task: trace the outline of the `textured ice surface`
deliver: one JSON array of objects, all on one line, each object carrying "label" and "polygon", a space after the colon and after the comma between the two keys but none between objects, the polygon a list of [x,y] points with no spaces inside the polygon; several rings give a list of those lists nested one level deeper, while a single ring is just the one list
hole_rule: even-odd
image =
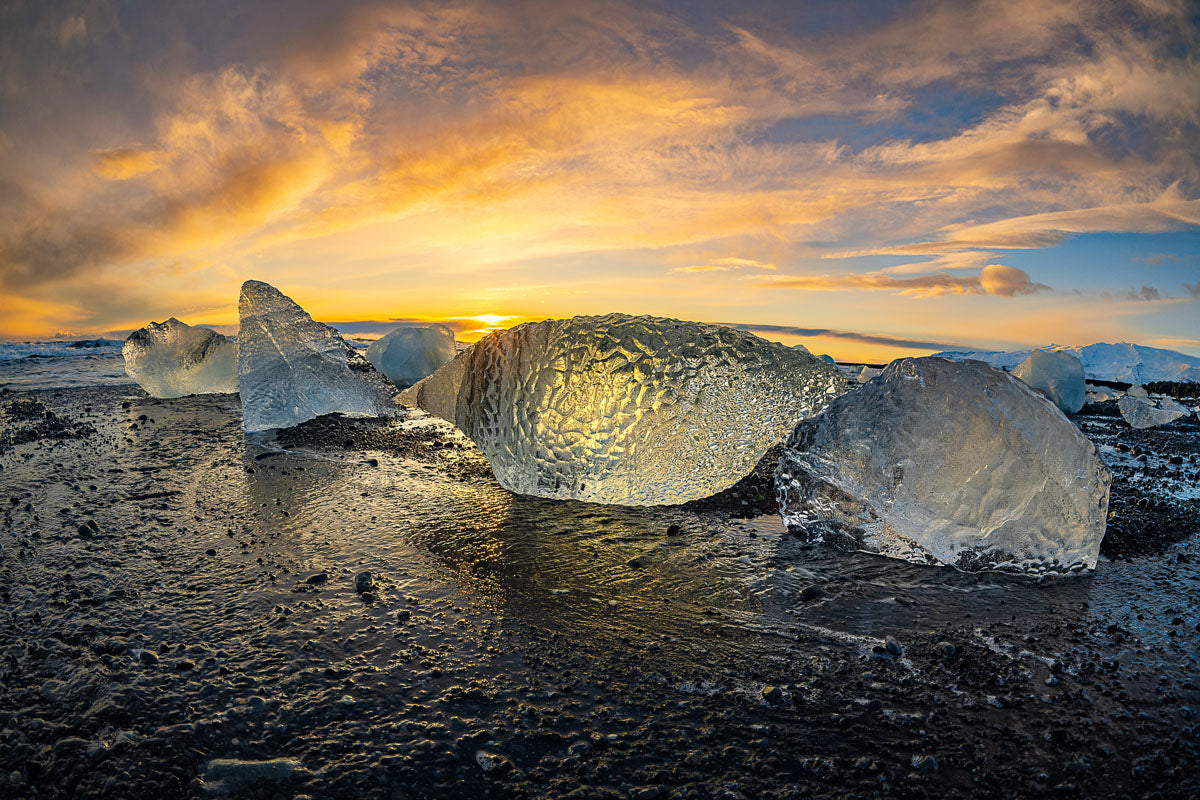
[{"label": "textured ice surface", "polygon": [[1035,350],[1014,369],[1012,374],[1033,388],[1042,392],[1065,413],[1074,414],[1082,408],[1085,400],[1085,386],[1083,366],[1079,359],[1067,352],[1057,351]]},{"label": "textured ice surface", "polygon": [[122,348],[126,373],[153,397],[168,398],[207,393],[230,393],[238,391],[237,370],[237,346],[230,339],[207,328],[191,327],[173,317],[162,323],[153,322],[129,335]]},{"label": "textured ice surface", "polygon": [[314,321],[302,308],[270,285],[257,281],[246,281],[241,290],[238,371],[245,430],[250,431],[289,427],[323,414],[337,412],[377,416],[395,414],[399,408],[393,403],[396,388],[331,327]]},{"label": "textured ice surface", "polygon": [[1125,421],[1133,428],[1142,429],[1155,427],[1169,423],[1185,415],[1186,411],[1182,410],[1175,402],[1165,403],[1127,394],[1118,401],[1118,408]]},{"label": "textured ice surface", "polygon": [[912,561],[948,564],[971,570],[999,568],[1051,573],[1094,566],[1105,527],[1110,475],[1092,444],[1039,394],[1011,376],[980,362],[924,358],[893,361],[880,377],[834,400],[823,414],[799,424],[787,444],[775,478],[783,520],[816,540],[825,540]]},{"label": "textured ice surface", "polygon": [[632,505],[672,504],[710,495],[736,483],[800,419],[818,411],[845,386],[838,369],[802,351],[729,328],[662,318],[612,314],[525,324],[481,340],[429,378],[407,391],[401,398],[454,423],[478,444],[501,484],[510,491],[547,497]]},{"label": "textured ice surface", "polygon": [[400,387],[407,387],[428,376],[454,358],[456,352],[454,334],[446,325],[436,324],[426,327],[401,328],[390,332],[369,346],[365,354],[372,365]]}]

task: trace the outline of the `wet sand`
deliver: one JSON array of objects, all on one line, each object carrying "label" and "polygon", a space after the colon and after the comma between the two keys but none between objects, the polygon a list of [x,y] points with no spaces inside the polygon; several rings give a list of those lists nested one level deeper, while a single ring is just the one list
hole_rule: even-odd
[{"label": "wet sand", "polygon": [[236,395],[153,401],[131,386],[0,394],[0,795],[16,797],[606,798],[1011,797],[1196,797],[1200,556],[1196,533],[1200,427],[1194,419],[1152,432],[1131,431],[1106,407],[1089,406],[1077,420],[1115,466],[1112,532],[1095,575],[1042,582],[998,574],[972,575],[806,545],[788,534],[770,511],[769,465],[718,499],[673,509],[630,509],[516,497],[499,488],[473,445],[443,422],[322,419],[272,438],[243,436]]}]

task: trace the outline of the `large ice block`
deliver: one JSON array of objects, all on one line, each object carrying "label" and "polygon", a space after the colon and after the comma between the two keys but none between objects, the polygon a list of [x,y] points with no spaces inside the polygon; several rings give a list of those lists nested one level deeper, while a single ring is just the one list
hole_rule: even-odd
[{"label": "large ice block", "polygon": [[433,375],[405,392],[401,399],[455,423],[480,446],[500,483],[510,491],[538,496],[632,505],[672,504],[707,496],[730,486],[750,471],[770,446],[780,440],[798,420],[817,412],[846,385],[838,369],[805,352],[724,327],[654,317],[613,314],[525,324],[482,339]]},{"label": "large ice block", "polygon": [[1035,350],[1013,370],[1012,374],[1033,388],[1039,390],[1065,413],[1075,414],[1083,407],[1085,399],[1085,383],[1083,366],[1079,359],[1070,353],[1059,351]]},{"label": "large ice block", "polygon": [[207,328],[192,327],[173,317],[161,323],[152,322],[129,335],[122,348],[126,373],[153,397],[172,398],[196,394],[237,392],[237,346],[228,338]]},{"label": "large ice block", "polygon": [[1011,376],[979,361],[952,362],[937,357],[893,361],[881,376],[834,400],[823,414],[800,423],[787,443],[775,479],[784,523],[811,538],[918,562],[946,564],[969,570],[1008,569],[1045,573],[1094,568],[1104,533],[1111,476],[1091,443],[1037,392]]},{"label": "large ice block", "polygon": [[370,345],[367,349],[365,355],[372,365],[400,387],[407,387],[428,376],[455,357],[455,340],[453,331],[445,325],[435,324],[427,327],[400,328],[392,331]]},{"label": "large ice block", "polygon": [[323,414],[336,412],[374,416],[397,414],[399,407],[393,402],[397,389],[331,327],[315,321],[298,305],[268,284],[254,280],[244,282],[241,293],[238,368],[244,428],[250,431],[289,427]]}]

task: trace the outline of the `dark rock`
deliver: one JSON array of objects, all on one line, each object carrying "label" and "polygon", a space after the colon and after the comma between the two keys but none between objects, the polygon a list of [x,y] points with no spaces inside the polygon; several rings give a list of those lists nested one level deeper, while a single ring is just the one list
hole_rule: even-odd
[{"label": "dark rock", "polygon": [[374,590],[376,586],[375,578],[370,571],[362,571],[356,575],[355,582],[355,591],[361,594],[365,594]]}]

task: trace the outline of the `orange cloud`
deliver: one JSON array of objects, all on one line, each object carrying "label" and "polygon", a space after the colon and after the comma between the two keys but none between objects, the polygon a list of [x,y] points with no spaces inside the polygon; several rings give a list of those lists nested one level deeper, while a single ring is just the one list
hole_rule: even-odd
[{"label": "orange cloud", "polygon": [[166,165],[170,159],[170,154],[161,150],[144,150],[133,148],[113,148],[115,149],[97,151],[93,154],[95,159],[93,169],[97,175],[110,180],[127,180],[139,177],[155,171]]}]

